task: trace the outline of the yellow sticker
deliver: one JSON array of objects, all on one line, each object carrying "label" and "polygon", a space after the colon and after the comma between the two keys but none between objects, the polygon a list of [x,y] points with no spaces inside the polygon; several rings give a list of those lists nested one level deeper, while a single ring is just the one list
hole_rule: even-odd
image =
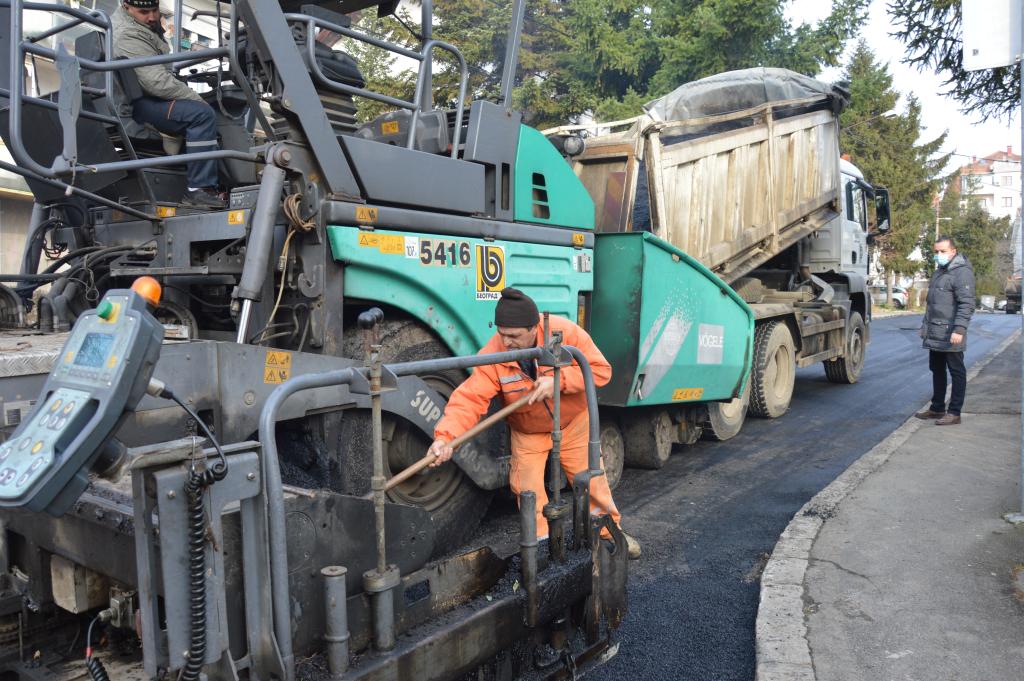
[{"label": "yellow sticker", "polygon": [[245,223],[245,210],[235,210],[228,213],[228,224],[235,225],[240,225]]},{"label": "yellow sticker", "polygon": [[672,401],[691,401],[700,399],[703,395],[703,388],[681,388],[674,391],[672,397]]},{"label": "yellow sticker", "polygon": [[585,244],[585,233],[573,233],[572,240],[573,246],[578,247],[583,247]]},{"label": "yellow sticker", "polygon": [[68,351],[66,354],[64,359],[64,363],[71,363],[73,359],[74,355],[74,351]]},{"label": "yellow sticker", "polygon": [[405,238],[400,235],[385,235],[369,232],[359,233],[358,242],[359,246],[365,248],[377,248],[382,254],[395,255],[403,255],[405,252]]},{"label": "yellow sticker", "polygon": [[292,357],[290,352],[280,351],[268,351],[265,358],[264,379],[264,384],[280,384],[287,380],[290,376],[290,370]]},{"label": "yellow sticker", "polygon": [[174,217],[176,214],[176,208],[169,206],[157,206],[156,211],[157,217],[162,218]]},{"label": "yellow sticker", "polygon": [[362,206],[356,206],[356,221],[362,224],[373,224],[377,222],[378,218],[378,209],[374,207]]},{"label": "yellow sticker", "polygon": [[381,134],[385,135],[389,135],[398,134],[400,130],[399,123],[398,121],[384,121],[381,125]]},{"label": "yellow sticker", "polygon": [[476,284],[476,300],[497,300],[500,296],[500,291],[505,288],[505,255],[502,247],[495,245],[477,245]]},{"label": "yellow sticker", "polygon": [[107,368],[113,368],[117,365],[118,358],[116,355],[111,355],[107,363]]}]

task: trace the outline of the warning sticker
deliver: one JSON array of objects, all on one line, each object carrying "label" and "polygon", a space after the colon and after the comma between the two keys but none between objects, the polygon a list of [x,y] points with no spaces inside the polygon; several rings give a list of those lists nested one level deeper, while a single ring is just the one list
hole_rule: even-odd
[{"label": "warning sticker", "polygon": [[245,224],[245,210],[236,210],[228,212],[228,224],[235,225],[240,225]]},{"label": "warning sticker", "polygon": [[405,237],[401,235],[386,235],[367,232],[359,233],[358,242],[358,246],[366,248],[375,248],[383,254],[390,255],[401,255],[405,254]]},{"label": "warning sticker", "polygon": [[282,351],[268,351],[266,355],[263,378],[264,384],[280,384],[287,380],[290,376],[292,356],[290,352]]},{"label": "warning sticker", "polygon": [[688,401],[699,400],[703,394],[703,388],[679,388],[674,391],[672,395],[672,401]]},{"label": "warning sticker", "polygon": [[356,221],[362,224],[373,224],[377,222],[378,218],[378,209],[374,207],[362,206],[356,206]]}]

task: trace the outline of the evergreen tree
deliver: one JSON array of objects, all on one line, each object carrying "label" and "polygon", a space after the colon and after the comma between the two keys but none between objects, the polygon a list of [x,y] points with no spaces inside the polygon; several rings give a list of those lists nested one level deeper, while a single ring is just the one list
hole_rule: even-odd
[{"label": "evergreen tree", "polygon": [[1020,65],[968,72],[964,70],[962,59],[962,13],[960,0],[891,0],[888,7],[891,16],[898,27],[894,35],[906,45],[907,62],[922,70],[932,69],[944,77],[944,85],[949,88],[947,93],[960,103],[966,112],[977,112],[985,118],[1009,114],[1016,109],[1020,99]]},{"label": "evergreen tree", "polygon": [[[724,71],[755,66],[781,66],[814,76],[822,67],[836,64],[845,41],[854,34],[863,20],[868,0],[833,0],[833,12],[817,26],[793,25],[783,16],[786,0],[528,0],[514,103],[537,128],[571,122],[586,113],[605,119],[639,115],[641,104],[668,92],[683,83]],[[435,36],[459,47],[470,64],[472,95],[494,98],[499,90],[512,0],[437,0]],[[453,59],[439,55],[437,81],[452,100],[456,79]]]},{"label": "evergreen tree", "polygon": [[857,45],[845,72],[851,94],[851,104],[841,115],[841,148],[873,183],[887,187],[890,191],[891,217],[889,233],[875,239],[874,246],[880,250],[880,260],[887,273],[890,303],[895,274],[911,275],[921,266],[919,262],[908,260],[911,253],[921,244],[933,217],[932,200],[942,184],[941,170],[949,160],[949,155],[935,156],[945,141],[945,133],[930,141],[919,142],[921,131],[921,106],[915,97],[908,96],[903,114],[884,115],[897,106],[901,94],[892,88],[893,80],[887,65],[878,63],[868,45],[862,39]]}]

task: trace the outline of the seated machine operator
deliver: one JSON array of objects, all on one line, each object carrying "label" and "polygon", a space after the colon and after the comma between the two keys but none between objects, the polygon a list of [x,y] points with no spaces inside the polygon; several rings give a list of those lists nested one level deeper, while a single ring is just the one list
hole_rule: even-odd
[{"label": "seated machine operator", "polygon": [[[133,119],[141,124],[148,124],[167,135],[184,135],[187,153],[216,150],[218,145],[214,111],[196,92],[175,77],[169,63],[136,68],[135,72],[145,96],[132,101]],[[112,19],[115,58],[133,58],[166,54],[170,51],[164,35],[158,0],[124,0]],[[224,204],[218,193],[218,168],[216,160],[187,162],[188,189],[182,204],[205,208],[222,208]]]}]

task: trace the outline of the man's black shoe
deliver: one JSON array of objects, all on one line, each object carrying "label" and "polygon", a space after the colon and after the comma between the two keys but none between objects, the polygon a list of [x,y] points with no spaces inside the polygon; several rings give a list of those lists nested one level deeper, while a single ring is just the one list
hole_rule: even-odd
[{"label": "man's black shoe", "polygon": [[220,209],[225,207],[225,202],[220,198],[218,194],[208,189],[203,189],[187,190],[181,204],[190,207],[214,209]]}]

